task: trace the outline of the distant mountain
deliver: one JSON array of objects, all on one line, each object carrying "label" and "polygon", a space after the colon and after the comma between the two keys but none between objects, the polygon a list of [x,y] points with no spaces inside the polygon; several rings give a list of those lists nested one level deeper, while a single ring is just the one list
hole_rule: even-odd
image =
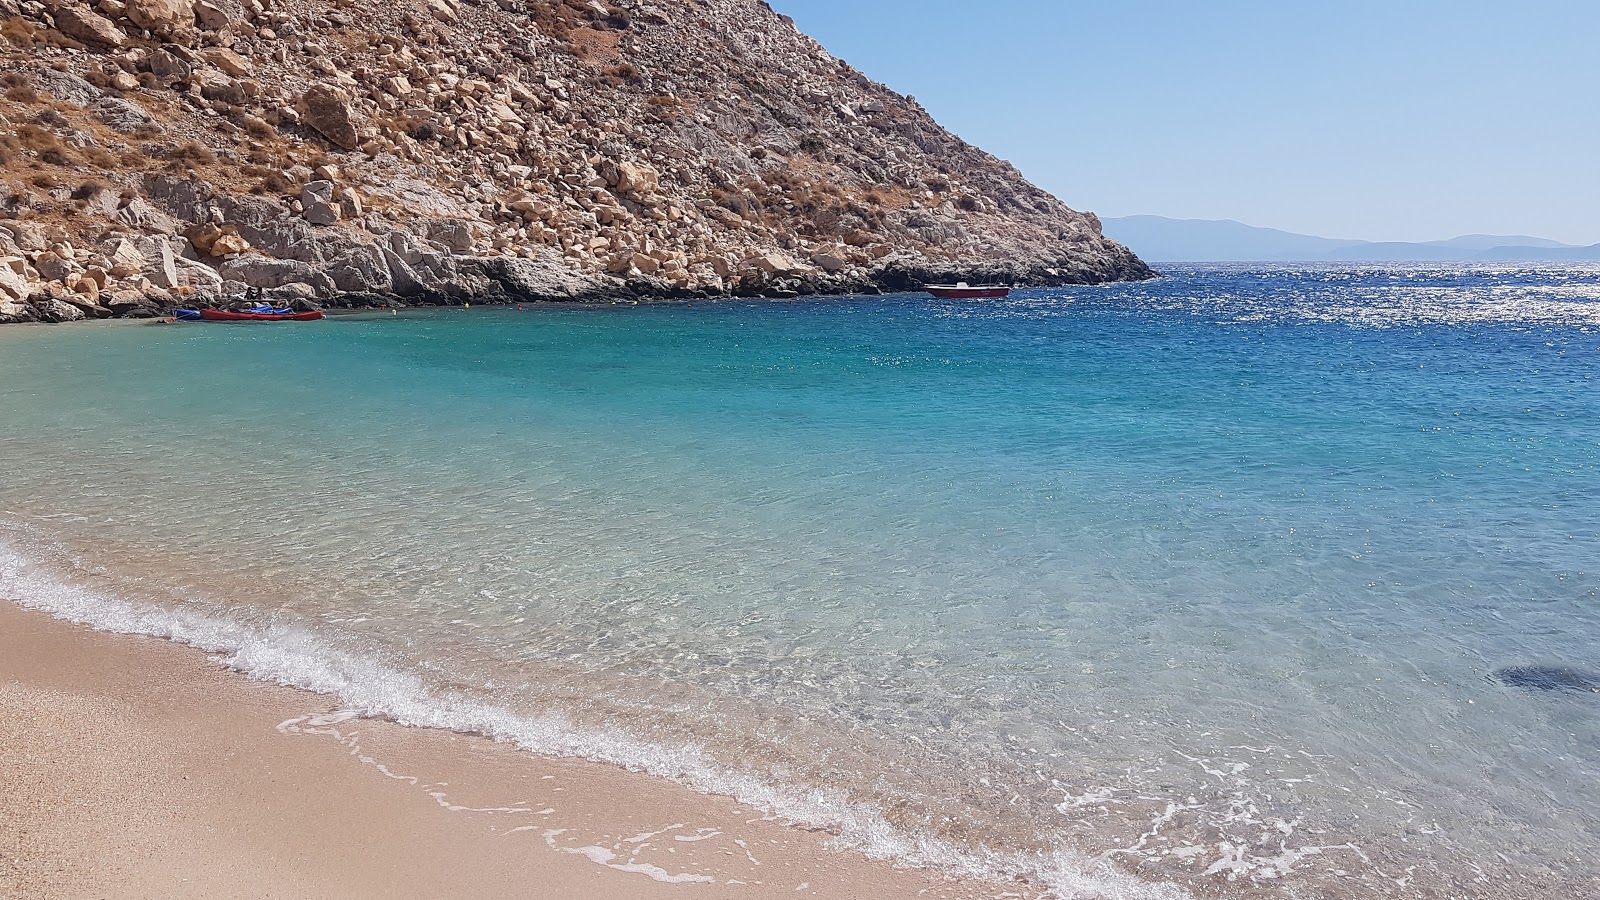
[{"label": "distant mountain", "polygon": [[1461,236],[1444,241],[1428,242],[1433,245],[1451,247],[1467,250],[1489,250],[1504,247],[1560,248],[1572,246],[1557,241],[1523,235],[1490,235],[1474,234]]},{"label": "distant mountain", "polygon": [[1600,261],[1600,244],[1585,246],[1570,246],[1566,245],[1549,248],[1533,248],[1522,246],[1495,247],[1480,253],[1478,259],[1490,261]]},{"label": "distant mountain", "polygon": [[1248,225],[1229,220],[1174,219],[1157,216],[1141,215],[1124,217],[1107,217],[1102,220],[1105,235],[1131,248],[1139,257],[1152,262],[1196,261],[1348,261],[1352,262],[1449,261],[1600,261],[1600,244],[1582,247],[1524,235],[1469,235],[1433,242],[1379,242],[1332,239]]},{"label": "distant mountain", "polygon": [[1102,218],[1103,232],[1128,247],[1146,261],[1254,261],[1327,258],[1329,254],[1362,242],[1351,240],[1337,240],[1248,225],[1229,220],[1187,220],[1148,215]]}]

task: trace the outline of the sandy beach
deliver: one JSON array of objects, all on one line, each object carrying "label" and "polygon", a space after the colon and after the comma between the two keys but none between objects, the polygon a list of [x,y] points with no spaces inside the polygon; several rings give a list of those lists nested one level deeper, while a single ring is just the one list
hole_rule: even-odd
[{"label": "sandy beach", "polygon": [[669,782],[597,764],[537,757],[481,738],[342,717],[325,697],[245,679],[213,662],[202,652],[161,640],[99,633],[0,601],[0,895],[6,898],[283,897],[305,898],[496,897],[624,898],[695,897],[963,898],[1036,896],[1027,886],[954,881],[929,872],[901,870],[854,852],[829,850],[828,835],[782,825],[728,799],[698,795]]}]

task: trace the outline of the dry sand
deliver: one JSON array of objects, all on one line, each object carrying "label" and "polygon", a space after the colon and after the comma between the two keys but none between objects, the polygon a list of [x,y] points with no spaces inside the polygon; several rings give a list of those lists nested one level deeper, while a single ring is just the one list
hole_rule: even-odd
[{"label": "dry sand", "polygon": [[193,649],[156,639],[100,634],[0,600],[0,898],[478,898],[988,898],[1036,896],[1028,886],[953,881],[930,872],[897,869],[854,852],[828,849],[828,835],[789,827],[728,799],[700,795],[666,781],[594,763],[538,757],[485,739],[368,720],[328,722],[329,698],[245,679]]}]

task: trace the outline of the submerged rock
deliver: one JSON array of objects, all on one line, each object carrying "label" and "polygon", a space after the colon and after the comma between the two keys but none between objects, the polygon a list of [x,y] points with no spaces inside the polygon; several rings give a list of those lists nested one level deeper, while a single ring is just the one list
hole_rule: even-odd
[{"label": "submerged rock", "polygon": [[1494,678],[1502,684],[1520,689],[1557,692],[1581,692],[1600,693],[1600,672],[1589,671],[1565,666],[1517,666],[1499,669],[1494,672]]}]

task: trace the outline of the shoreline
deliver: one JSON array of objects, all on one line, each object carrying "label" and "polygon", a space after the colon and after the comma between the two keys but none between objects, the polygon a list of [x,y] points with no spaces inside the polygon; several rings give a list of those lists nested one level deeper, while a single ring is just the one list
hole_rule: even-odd
[{"label": "shoreline", "polygon": [[1044,897],[1039,885],[962,880],[934,871],[899,868],[856,851],[829,848],[829,834],[787,824],[726,797],[702,794],[668,780],[590,761],[542,757],[486,738],[353,717],[329,697],[242,677],[198,650],[158,638],[100,632],[0,600],[0,744],[8,748],[0,780],[0,894],[21,898],[95,895],[197,897],[253,893],[299,897],[508,896],[521,890],[577,898],[694,896],[935,898]]},{"label": "shoreline", "polygon": [[[245,295],[191,294],[168,298],[171,302],[158,306],[147,305],[118,312],[84,303],[50,306],[55,298],[40,293],[14,303],[10,313],[0,310],[0,325],[54,325],[98,321],[150,322],[170,317],[179,309],[231,309],[262,301],[292,306],[300,311],[320,310],[332,315],[379,311],[459,308],[465,305],[500,307],[526,305],[541,308],[602,308],[621,305],[677,305],[701,303],[784,302],[805,299],[848,299],[923,294],[922,283],[971,277],[937,272],[921,280],[904,277],[836,284],[808,283],[791,288],[717,292],[663,289],[657,285],[626,282],[604,285],[583,293],[565,294],[525,290],[503,281],[487,280],[473,288],[417,295],[377,292],[355,292],[307,298],[268,293],[255,300]],[[1142,276],[1097,281],[1038,278],[1021,275],[1000,279],[1014,285],[1014,290],[1098,287],[1131,281],[1152,281],[1164,276],[1153,270]]]}]

